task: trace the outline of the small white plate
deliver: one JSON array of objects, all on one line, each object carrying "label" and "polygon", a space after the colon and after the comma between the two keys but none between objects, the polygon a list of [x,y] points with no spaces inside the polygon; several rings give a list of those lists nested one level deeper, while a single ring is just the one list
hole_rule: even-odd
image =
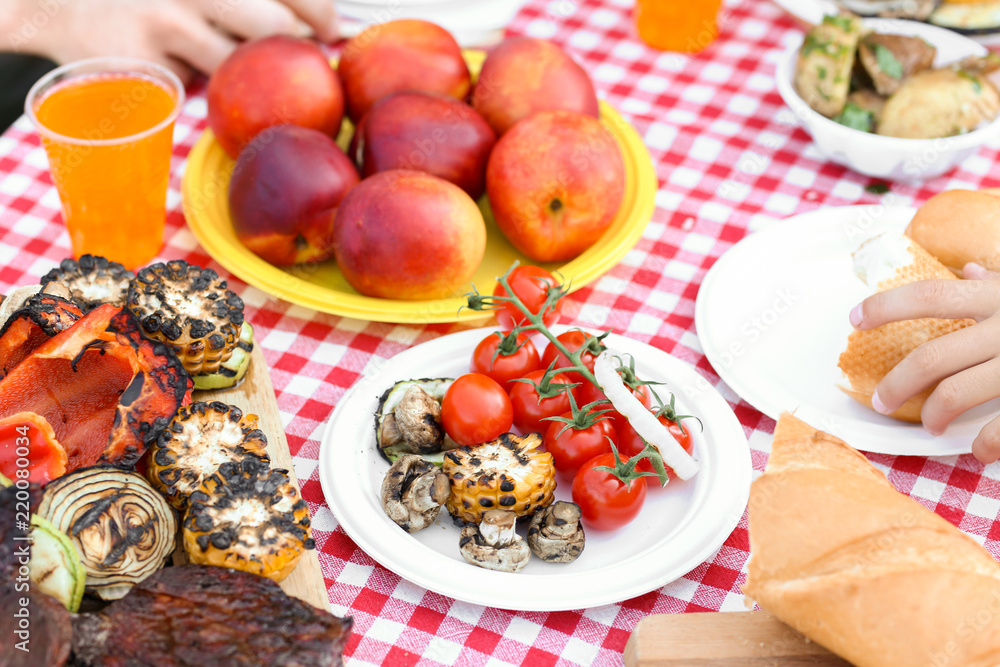
[{"label": "small white plate", "polygon": [[[450,335],[416,346],[390,359],[377,372],[358,381],[339,402],[328,423],[320,450],[320,478],[326,499],[343,529],[365,552],[388,569],[425,588],[463,601],[511,610],[544,611],[580,609],[624,600],[659,588],[691,571],[717,551],[741,519],[748,500],[752,469],[746,435],[727,402],[692,367],[656,348],[613,334],[605,341],[613,350],[634,355],[640,377],[668,383],[660,393],[675,392],[680,413],[700,416],[705,431],[693,427],[694,454],[702,469],[689,481],[672,480],[665,489],[650,489],[640,515],[626,527],[610,532],[588,530],[585,550],[575,563],[553,565],[534,558],[520,573],[500,573],[465,563],[458,550],[459,530],[445,511],[431,527],[410,536],[384,515],[378,493],[388,465],[376,451],[373,420],[380,394],[398,380],[431,377],[455,377],[468,371],[468,361],[475,346],[492,329],[476,329]],[[559,479],[556,498],[570,500],[569,483]]]},{"label": "small white plate", "polygon": [[[794,17],[806,23],[813,24],[819,24],[825,15],[840,13],[840,9],[833,0],[772,0],[776,5]],[[990,46],[1000,44],[1000,28],[995,29],[983,29],[978,31],[970,30],[961,31],[982,44]],[[966,7],[962,5],[945,5],[945,9],[937,10],[947,15],[948,19],[960,24],[963,17],[971,11],[975,11],[975,7]],[[991,4],[990,12],[995,12],[995,8]]]},{"label": "small white plate", "polygon": [[836,363],[852,330],[848,318],[849,310],[872,292],[854,273],[851,254],[867,239],[885,231],[903,232],[916,210],[908,207],[856,206],[822,209],[777,222],[743,239],[721,256],[704,279],[696,301],[695,326],[704,352],[721,378],[751,405],[775,419],[785,410],[865,451],[901,455],[946,455],[968,453],[979,429],[1000,410],[1000,401],[992,401],[962,415],[939,437],[930,436],[921,426],[896,421],[862,406],[838,389],[844,378]]}]

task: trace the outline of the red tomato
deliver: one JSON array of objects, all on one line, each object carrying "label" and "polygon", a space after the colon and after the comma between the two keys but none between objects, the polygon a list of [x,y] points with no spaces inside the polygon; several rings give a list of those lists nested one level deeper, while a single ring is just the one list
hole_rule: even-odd
[{"label": "red tomato", "polygon": [[541,368],[541,363],[536,347],[526,334],[517,334],[516,342],[498,332],[486,337],[478,344],[473,353],[470,366],[472,371],[489,376],[506,389],[511,388],[507,383],[512,379],[525,377],[530,372]]},{"label": "red tomato", "polygon": [[[531,265],[523,265],[515,268],[508,277],[508,282],[514,293],[532,313],[537,314],[544,304],[549,287],[560,285],[554,276],[544,269]],[[517,323],[528,324],[524,315],[514,304],[505,303],[495,313],[500,327],[509,332]],[[556,302],[555,307],[542,318],[547,327],[557,323],[562,304],[561,300]],[[493,296],[507,296],[506,290],[498,283],[493,292]]]},{"label": "red tomato", "polygon": [[[598,466],[614,467],[615,455],[609,451],[586,462],[575,476],[572,487],[572,500],[580,507],[583,518],[589,528],[600,530],[614,530],[630,522],[637,516],[643,505],[646,494],[646,485],[636,478],[628,486],[607,471],[595,470]],[[619,453],[619,461],[623,462],[628,459]]]},{"label": "red tomato", "polygon": [[[645,443],[632,426],[623,418],[624,424],[618,432],[618,438],[617,442],[620,453],[627,457],[631,457],[642,451],[645,447]],[[666,415],[660,415],[657,420],[664,425],[687,453],[691,454],[693,449],[690,427],[685,425],[683,431],[677,422],[673,421]],[[636,465],[636,470],[643,472],[656,472],[648,459],[644,459]],[[647,484],[660,487],[659,478],[654,476],[643,477]],[[669,476],[672,472],[671,467],[665,467]]]},{"label": "red tomato", "polygon": [[[545,417],[558,416],[570,410],[569,398],[565,389],[554,396],[539,399],[539,395],[534,385],[523,382],[511,382],[509,396],[514,411],[514,425],[523,433],[536,432],[542,434],[548,429],[549,422],[542,421]],[[532,382],[539,383],[545,374],[545,370],[536,370],[524,377]],[[566,384],[572,384],[564,374],[556,374],[550,381],[551,385]]]},{"label": "red tomato", "polygon": [[[540,367],[548,369],[555,362],[555,368],[565,368],[574,365],[569,358],[556,348],[553,343],[549,342],[544,351]],[[571,353],[575,352],[585,344],[588,334],[578,329],[572,329],[556,337],[567,349]],[[581,362],[592,374],[596,358],[605,347],[603,343],[597,342],[598,350],[594,351],[588,349],[581,354]],[[597,389],[579,373],[570,371],[565,374],[574,382],[585,383]]]},{"label": "red tomato", "polygon": [[441,417],[443,426],[447,434],[459,445],[473,446],[490,441],[510,430],[513,419],[513,412],[511,402],[502,387],[493,379],[485,375],[477,373],[469,373],[456,379],[446,392],[442,402]]},{"label": "red tomato", "polygon": [[[561,421],[552,421],[545,432],[543,442],[545,449],[552,454],[555,467],[560,472],[573,477],[584,464],[597,455],[612,451],[608,439],[614,440],[616,435],[610,419],[604,418],[580,429]],[[567,412],[561,416],[568,419],[573,419],[572,412]]]}]

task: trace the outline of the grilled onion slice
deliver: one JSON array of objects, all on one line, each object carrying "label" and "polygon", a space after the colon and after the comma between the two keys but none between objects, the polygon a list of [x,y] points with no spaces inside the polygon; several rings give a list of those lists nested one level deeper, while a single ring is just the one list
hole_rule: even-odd
[{"label": "grilled onion slice", "polygon": [[120,599],[135,585],[159,569],[173,551],[177,526],[173,511],[163,498],[141,475],[112,466],[102,465],[77,470],[52,481],[46,487],[37,513],[69,536],[80,555],[86,574],[86,590],[105,600]]}]

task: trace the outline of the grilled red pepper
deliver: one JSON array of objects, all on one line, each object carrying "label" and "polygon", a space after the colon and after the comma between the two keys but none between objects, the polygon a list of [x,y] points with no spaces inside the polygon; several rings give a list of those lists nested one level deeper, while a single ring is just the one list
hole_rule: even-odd
[{"label": "grilled red pepper", "polygon": [[51,294],[39,293],[30,297],[21,308],[13,313],[0,331],[0,378],[4,377],[36,348],[55,335],[71,326],[83,316],[80,308],[73,302]]},{"label": "grilled red pepper", "polygon": [[169,347],[144,337],[134,316],[128,310],[105,304],[94,309],[69,328],[57,334],[37,348],[0,381],[0,419],[21,412],[35,412],[49,422],[68,456],[67,472],[102,461],[125,467],[134,465],[168,423],[178,407],[189,400],[192,384],[189,376]]},{"label": "grilled red pepper", "polygon": [[27,478],[29,482],[43,485],[65,473],[68,458],[65,450],[56,438],[54,431],[49,423],[39,415],[31,412],[21,412],[0,420],[0,474],[12,480],[21,478],[22,470],[27,470]]}]

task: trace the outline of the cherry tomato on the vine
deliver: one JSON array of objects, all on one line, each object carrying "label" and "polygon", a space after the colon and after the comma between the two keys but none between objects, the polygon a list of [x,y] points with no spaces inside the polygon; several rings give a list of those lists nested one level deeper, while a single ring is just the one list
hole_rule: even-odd
[{"label": "cherry tomato on the vine", "polygon": [[[530,383],[514,381],[509,383],[509,398],[513,407],[514,425],[523,433],[535,432],[543,434],[549,425],[548,421],[542,421],[545,417],[558,416],[570,410],[570,403],[567,393],[570,389],[561,390],[553,396],[539,399],[539,393],[533,383],[540,383],[545,375],[545,370],[538,370],[527,374],[526,378]],[[573,384],[564,374],[555,374],[548,383],[554,391],[558,388],[554,385],[564,385]]]},{"label": "cherry tomato on the vine", "polygon": [[[559,284],[555,277],[544,269],[531,265],[522,265],[513,269],[507,279],[513,292],[531,312],[537,314],[545,302],[548,289]],[[500,327],[506,331],[512,330],[516,324],[529,324],[524,314],[514,304],[506,303],[494,311]],[[543,319],[546,326],[551,326],[558,321],[563,302],[559,299],[552,310],[548,311]],[[493,292],[493,296],[507,296],[506,290],[498,283]]]},{"label": "cherry tomato on the vine", "polygon": [[[572,487],[572,500],[580,507],[582,516],[588,527],[598,530],[613,530],[621,527],[633,520],[640,512],[646,496],[646,486],[641,479],[633,479],[630,484],[624,483],[609,472],[595,469],[600,466],[615,467],[615,455],[611,451],[597,456],[586,462],[575,476]],[[624,463],[628,458],[619,453],[619,461]]]},{"label": "cherry tomato on the vine", "polygon": [[541,368],[540,358],[535,345],[525,333],[518,334],[515,339],[497,332],[486,337],[478,344],[473,353],[470,366],[471,370],[491,377],[506,390],[510,389],[509,380],[525,377],[529,373]]},{"label": "cherry tomato on the vine", "polygon": [[[588,382],[586,382],[577,389],[577,395],[579,396],[581,404],[585,404],[601,400],[607,400],[605,395],[600,388]],[[648,385],[639,385],[632,390],[632,394],[639,400],[641,404],[647,408],[652,408],[652,395]],[[618,434],[628,425],[628,420],[618,412],[615,411],[608,414]],[[609,402],[606,407],[611,407]]]},{"label": "cherry tomato on the vine", "polygon": [[[680,418],[672,412],[672,408],[668,407],[671,413],[658,415],[659,421],[677,441],[688,454],[692,454],[693,448],[690,425],[680,426]],[[625,423],[618,431],[618,438],[617,442],[620,453],[627,457],[631,457],[642,451],[646,444],[632,426],[625,419]],[[643,472],[654,472],[654,468],[648,459],[643,459],[637,464],[636,469]],[[659,488],[660,484],[658,477],[645,477],[646,483]],[[672,469],[666,465],[667,474],[672,475]],[[654,414],[658,411],[653,410]]]},{"label": "cherry tomato on the vine", "polygon": [[[598,455],[612,450],[608,438],[614,440],[616,436],[611,420],[607,418],[601,418],[582,428],[576,428],[573,424],[562,421],[551,421],[543,436],[543,444],[546,450],[552,454],[556,470],[572,477],[588,461]],[[572,422],[574,418],[572,412],[567,412],[561,417]],[[588,417],[594,414],[595,410],[590,410]]]},{"label": "cherry tomato on the vine", "polygon": [[447,434],[459,445],[473,446],[490,441],[510,430],[513,419],[512,405],[504,389],[493,379],[485,375],[477,373],[469,373],[456,379],[446,392],[442,402],[441,413],[442,424]]},{"label": "cherry tomato on the vine", "polygon": [[[544,351],[541,363],[541,368],[548,368],[554,363],[556,368],[566,368],[574,365],[569,358],[560,351],[553,343],[549,342]],[[578,329],[573,329],[560,334],[556,337],[567,349],[571,353],[575,352],[581,348],[588,338],[588,334]],[[596,357],[606,348],[599,340],[592,344],[597,349],[587,349],[581,355],[581,362],[592,374]],[[578,372],[569,371],[565,373],[574,382],[585,383],[597,389]]]}]

